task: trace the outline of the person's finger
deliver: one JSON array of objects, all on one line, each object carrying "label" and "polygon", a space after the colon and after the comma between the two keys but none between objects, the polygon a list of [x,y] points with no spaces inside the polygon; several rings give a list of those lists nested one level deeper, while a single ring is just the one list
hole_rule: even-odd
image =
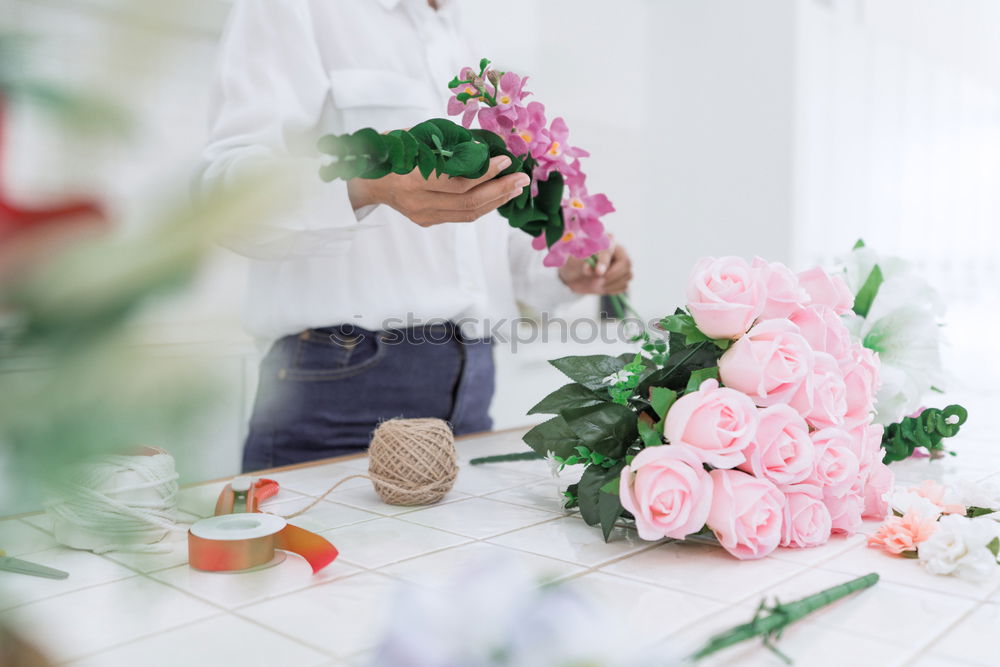
[{"label": "person's finger", "polygon": [[631,261],[623,247],[616,247],[612,256],[610,265],[604,277],[608,283],[614,282],[623,276],[631,272]]},{"label": "person's finger", "polygon": [[632,278],[631,272],[629,272],[614,281],[610,280],[606,281],[603,287],[603,293],[607,295],[621,294],[626,291]]},{"label": "person's finger", "polygon": [[460,211],[469,213],[474,212],[493,202],[500,200],[494,208],[520,194],[530,181],[530,177],[523,173],[517,173],[483,183],[469,191],[461,194],[442,195],[441,209],[445,210]]},{"label": "person's finger", "polygon": [[510,158],[506,156],[496,156],[490,160],[488,169],[481,177],[473,179],[443,175],[433,176],[427,180],[427,189],[438,192],[459,193],[464,193],[494,178],[511,164]]},{"label": "person's finger", "polygon": [[594,269],[594,273],[598,276],[604,276],[607,272],[612,259],[614,246],[612,246],[597,253],[596,262]]},{"label": "person's finger", "polygon": [[504,192],[496,199],[486,202],[478,208],[471,210],[464,210],[460,211],[456,210],[442,211],[441,215],[446,218],[451,222],[472,222],[501,206],[514,197],[520,194],[520,189],[512,191]]}]

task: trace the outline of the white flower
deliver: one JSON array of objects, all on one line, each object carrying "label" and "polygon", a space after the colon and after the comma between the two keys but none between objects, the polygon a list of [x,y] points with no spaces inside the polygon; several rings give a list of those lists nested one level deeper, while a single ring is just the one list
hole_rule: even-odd
[{"label": "white flower", "polygon": [[956,485],[956,490],[962,504],[968,507],[978,507],[993,510],[994,514],[992,518],[1000,519],[1000,483],[987,481],[978,482],[970,478],[961,478]]},{"label": "white flower", "polygon": [[632,377],[633,372],[622,369],[603,378],[602,383],[609,385],[614,385],[626,382]]},{"label": "white flower", "polygon": [[927,498],[918,494],[915,490],[894,488],[888,500],[894,512],[900,515],[904,515],[908,513],[914,513],[920,517],[936,519],[942,514],[942,508]]},{"label": "white flower", "polygon": [[954,575],[972,581],[982,581],[990,576],[997,564],[997,558],[987,545],[1000,534],[997,526],[994,522],[968,518],[956,515],[946,515],[939,520],[937,530],[918,547],[918,556],[920,561],[929,572],[940,575]]},{"label": "white flower", "polygon": [[545,460],[548,464],[551,475],[554,479],[558,479],[563,468],[563,464],[556,460],[554,451],[548,451],[545,457]]},{"label": "white flower", "polygon": [[940,354],[941,335],[937,320],[943,312],[943,300],[910,264],[897,258],[881,257],[869,247],[861,247],[840,259],[845,271],[844,278],[855,295],[867,279],[876,263],[880,268],[884,278],[865,320],[852,315],[844,318],[848,327],[866,346],[878,352],[881,363],[880,386],[877,396],[877,422],[884,425],[897,422],[921,407],[925,396],[932,386],[941,386],[944,374]]}]

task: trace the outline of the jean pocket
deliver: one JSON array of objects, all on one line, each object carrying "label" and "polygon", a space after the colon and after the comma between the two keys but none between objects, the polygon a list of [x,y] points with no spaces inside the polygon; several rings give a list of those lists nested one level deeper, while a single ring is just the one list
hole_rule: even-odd
[{"label": "jean pocket", "polygon": [[378,364],[385,353],[385,347],[380,334],[370,332],[347,334],[337,331],[314,329],[301,333],[297,338],[289,364],[278,372],[279,379],[298,381],[327,381],[343,379],[355,376]]}]

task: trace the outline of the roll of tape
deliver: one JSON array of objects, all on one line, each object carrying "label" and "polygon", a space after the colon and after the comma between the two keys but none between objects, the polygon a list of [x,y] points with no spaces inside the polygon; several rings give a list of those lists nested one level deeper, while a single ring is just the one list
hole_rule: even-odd
[{"label": "roll of tape", "polygon": [[277,541],[276,536],[288,525],[283,518],[261,513],[241,513],[210,517],[199,521],[192,525],[189,532],[189,564],[196,569],[208,571],[232,571],[249,569],[265,565],[274,559]]},{"label": "roll of tape", "polygon": [[[189,563],[194,569],[217,572],[240,571],[263,566],[271,562],[279,549],[299,554],[309,563],[315,573],[336,559],[338,551],[329,541],[317,534],[290,524],[281,517],[256,511],[225,513],[204,519],[193,524],[188,533]],[[258,505],[258,492],[266,498],[277,491],[277,483],[262,479],[251,496],[250,507],[256,509]],[[224,506],[232,507],[232,490],[228,487],[221,493],[217,511]]]}]

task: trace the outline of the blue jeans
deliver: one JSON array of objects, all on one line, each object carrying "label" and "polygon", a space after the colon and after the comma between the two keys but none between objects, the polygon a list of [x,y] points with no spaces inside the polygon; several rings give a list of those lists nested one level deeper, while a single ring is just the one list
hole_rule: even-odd
[{"label": "blue jeans", "polygon": [[453,324],[448,323],[407,329],[374,332],[348,325],[310,330],[278,340],[262,360],[259,385],[243,457],[244,472],[366,451],[372,432],[381,421],[396,417],[410,418],[435,417],[449,421],[456,435],[489,430],[493,424],[487,413],[494,389],[494,368],[490,341],[465,339]]}]

